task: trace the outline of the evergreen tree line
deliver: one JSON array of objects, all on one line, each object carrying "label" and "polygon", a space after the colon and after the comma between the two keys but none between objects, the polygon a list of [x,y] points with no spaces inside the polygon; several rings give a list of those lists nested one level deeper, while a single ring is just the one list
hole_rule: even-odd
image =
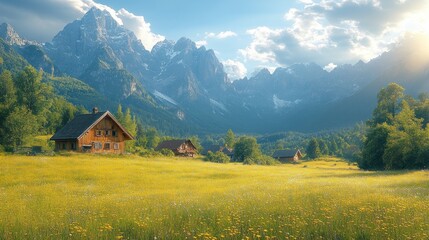
[{"label": "evergreen tree line", "polygon": [[344,130],[329,134],[311,138],[308,142],[304,152],[309,159],[314,159],[323,156],[333,156],[345,158],[349,161],[355,162],[359,160],[361,155],[361,150],[367,127],[362,124],[358,124],[352,129]]},{"label": "evergreen tree line", "polygon": [[239,162],[245,164],[249,164],[270,165],[278,163],[275,159],[262,153],[260,146],[257,142],[257,138],[250,136],[244,136],[236,137],[232,130],[230,128],[223,137],[222,136],[215,141],[211,136],[207,136],[205,141],[210,140],[212,145],[214,142],[218,145],[222,145],[234,152],[232,159],[228,156],[222,152],[214,152],[216,153],[208,152],[206,158],[207,161],[222,163],[226,163],[231,161],[235,162]]},{"label": "evergreen tree line", "polygon": [[27,140],[36,135],[52,134],[66,123],[73,118],[76,113],[86,111],[82,108],[77,108],[63,98],[56,95],[53,91],[51,86],[42,82],[43,72],[37,70],[30,66],[26,66],[21,72],[14,74],[7,70],[2,71],[0,75],[0,147],[7,151],[13,151],[16,147],[24,145]]},{"label": "evergreen tree line", "polygon": [[293,132],[281,133],[258,137],[257,139],[261,146],[261,149],[263,153],[271,156],[276,150],[287,150],[285,149],[295,150],[299,149],[307,157],[311,159],[323,156],[332,156],[341,157],[351,161],[357,161],[361,153],[361,148],[367,127],[364,123],[359,123],[354,127],[340,130],[311,133],[303,133]]},{"label": "evergreen tree line", "polygon": [[389,170],[412,169],[429,169],[429,130],[428,126],[429,120],[429,94],[422,94],[416,99],[410,96],[405,95],[403,87],[395,83],[391,83],[379,92],[377,98],[378,102],[376,108],[374,109],[372,119],[367,123],[368,127],[366,138],[363,143],[362,155],[358,163],[360,168],[371,170]]}]

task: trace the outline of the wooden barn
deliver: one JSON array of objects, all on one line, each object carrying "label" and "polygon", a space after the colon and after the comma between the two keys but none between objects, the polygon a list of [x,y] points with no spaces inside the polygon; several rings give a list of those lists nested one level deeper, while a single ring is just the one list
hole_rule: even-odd
[{"label": "wooden barn", "polygon": [[52,136],[50,140],[55,140],[55,151],[70,151],[96,153],[114,153],[119,154],[125,152],[125,141],[134,139],[132,135],[122,126],[109,111],[102,112],[98,112],[97,108],[94,108],[92,114],[83,114],[77,116]]},{"label": "wooden barn", "polygon": [[169,140],[161,142],[156,148],[155,150],[159,151],[163,149],[168,149],[174,152],[175,156],[195,157],[194,156],[197,152],[197,150],[190,140],[187,140],[181,139],[179,140]]},{"label": "wooden barn", "polygon": [[302,158],[302,154],[301,154],[300,150],[279,150],[275,151],[272,157],[280,161],[281,162],[295,162]]}]

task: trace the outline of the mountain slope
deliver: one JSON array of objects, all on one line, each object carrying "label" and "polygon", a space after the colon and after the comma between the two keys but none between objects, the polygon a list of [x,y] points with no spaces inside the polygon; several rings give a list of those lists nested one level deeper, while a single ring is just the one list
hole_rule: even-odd
[{"label": "mountain slope", "polygon": [[145,124],[152,125],[169,134],[214,133],[225,132],[229,127],[237,132],[266,133],[284,131],[316,131],[350,126],[358,122],[368,119],[375,104],[377,92],[390,82],[394,81],[404,86],[409,94],[416,95],[422,91],[429,91],[429,51],[427,47],[428,38],[409,38],[392,50],[366,63],[360,61],[353,65],[341,65],[328,73],[315,63],[297,64],[288,67],[278,68],[271,74],[266,68],[252,77],[230,82],[222,65],[212,50],[197,46],[191,39],[181,38],[176,42],[167,40],[157,43],[149,53],[133,33],[117,23],[107,11],[93,8],[80,19],[69,24],[55,36],[51,43],[31,45],[29,40],[20,39],[10,26],[5,25],[3,32],[10,43],[0,42],[0,56],[5,56],[3,66],[20,68],[26,62],[21,56],[33,65],[52,75],[58,76],[71,75],[51,81],[57,91],[67,97],[70,101],[90,107],[94,104],[113,110],[121,103],[125,107],[130,107]]},{"label": "mountain slope", "polygon": [[1,38],[0,39],[0,57],[2,61],[0,65],[0,73],[4,70],[8,70],[15,73],[22,70],[26,66],[28,65],[28,62],[20,55],[16,52],[12,46],[8,44]]},{"label": "mountain slope", "polygon": [[[375,107],[377,103],[377,93],[384,87],[386,87],[389,83],[394,82],[399,84],[405,88],[405,93],[415,97],[424,92],[429,92],[429,50],[426,45],[429,41],[429,37],[425,36],[414,36],[406,39],[396,47],[390,51],[371,61],[365,65],[365,69],[378,69],[375,79],[370,83],[352,96],[346,98],[326,106],[324,110],[312,117],[323,120],[318,126],[322,128],[336,128],[350,126],[360,121],[365,121],[371,117],[372,111]],[[372,71],[366,70],[367,74]]]}]

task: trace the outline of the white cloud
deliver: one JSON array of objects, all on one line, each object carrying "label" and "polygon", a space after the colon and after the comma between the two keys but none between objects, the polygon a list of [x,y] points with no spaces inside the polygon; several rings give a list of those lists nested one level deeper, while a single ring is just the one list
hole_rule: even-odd
[{"label": "white cloud", "polygon": [[206,40],[200,40],[195,42],[197,48],[200,48],[202,46],[206,46],[208,44]]},{"label": "white cloud", "polygon": [[261,62],[266,63],[276,62],[276,51],[284,48],[284,45],[279,44],[274,40],[279,37],[282,31],[283,30],[274,30],[267,27],[259,27],[255,29],[248,30],[247,33],[253,37],[252,41],[250,45],[244,49],[240,49],[239,53],[247,59]]},{"label": "white cloud", "polygon": [[137,16],[133,14],[122,8],[117,13],[116,11],[116,16],[122,20],[124,26],[128,29],[133,31],[138,39],[140,39],[145,48],[150,50],[156,43],[165,39],[165,37],[151,32],[150,23],[146,22],[143,16]]},{"label": "white cloud", "polygon": [[234,61],[234,60],[229,59],[221,63],[224,65],[224,69],[228,76],[231,81],[235,81],[235,80],[244,78],[247,74],[247,69],[244,65],[244,64],[238,61]]},{"label": "white cloud", "polygon": [[[57,33],[63,29],[66,24],[71,22],[76,19],[81,17],[92,7],[96,7],[100,9],[108,11],[117,22],[127,28],[133,31],[142,42],[145,47],[150,50],[156,42],[163,40],[163,36],[153,33],[150,28],[150,23],[146,22],[143,16],[137,16],[124,9],[117,11],[106,5],[100,4],[92,0],[40,0],[36,1],[16,0],[2,0],[0,3],[0,22],[8,22],[15,28],[20,35],[31,40],[36,40],[42,42],[50,41]],[[44,26],[39,28],[33,26]]]},{"label": "white cloud", "polygon": [[323,68],[323,69],[328,72],[330,72],[336,68],[338,66],[333,63],[330,63]]},{"label": "white cloud", "polygon": [[229,31],[225,31],[217,33],[209,32],[211,33],[206,33],[206,38],[212,38],[219,39],[223,39],[237,36],[238,35],[234,32],[227,30]]},{"label": "white cloud", "polygon": [[299,9],[294,8],[289,10],[284,17],[288,26],[281,29],[274,29],[267,27],[259,27],[246,31],[252,38],[251,43],[246,47],[238,51],[247,60],[251,60],[263,63],[286,65],[303,62],[315,62],[321,65],[329,65],[333,60],[338,64],[351,63],[361,60],[367,61],[388,50],[391,45],[401,39],[410,28],[405,26],[414,26],[411,30],[429,32],[427,12],[429,8],[429,2],[425,0],[405,1],[375,0],[326,0],[322,1],[300,0],[304,7]]}]

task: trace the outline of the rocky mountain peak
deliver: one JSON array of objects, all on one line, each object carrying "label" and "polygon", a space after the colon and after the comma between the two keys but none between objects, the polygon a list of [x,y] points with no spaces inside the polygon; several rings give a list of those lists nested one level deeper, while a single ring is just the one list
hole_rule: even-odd
[{"label": "rocky mountain peak", "polygon": [[271,73],[270,72],[267,68],[264,68],[262,69],[252,78],[256,79],[265,80],[270,78],[271,77]]},{"label": "rocky mountain peak", "polygon": [[183,37],[176,42],[176,43],[174,47],[174,50],[179,52],[180,51],[192,51],[197,49],[195,42],[187,38]]},{"label": "rocky mountain peak", "polygon": [[119,27],[120,25],[112,16],[108,11],[99,9],[95,7],[93,7],[82,17],[81,21],[81,25],[84,26],[90,27],[99,31],[98,33],[101,35],[104,35],[108,34],[109,30],[113,30]]},{"label": "rocky mountain peak", "polygon": [[160,57],[170,55],[174,52],[174,47],[175,43],[173,41],[167,40],[163,40],[165,41],[161,41],[155,44],[151,51],[151,54],[156,57]]},{"label": "rocky mountain peak", "polygon": [[[75,77],[79,77],[92,64],[99,58],[106,62],[116,62],[115,66],[124,66],[129,71],[139,78],[145,75],[142,71],[146,71],[147,65],[150,61],[150,54],[144,47],[141,42],[132,31],[127,29],[117,21],[108,11],[95,8],[91,8],[82,18],[66,25],[54,38],[51,44],[46,44],[46,48],[48,52],[54,60],[61,63],[57,65],[62,71]],[[111,53],[99,56],[100,53],[104,53],[106,51]]]},{"label": "rocky mountain peak", "polygon": [[16,45],[20,46],[32,44],[34,45],[38,45],[35,42],[29,41],[21,38],[11,25],[7,23],[2,23],[0,26],[0,38],[2,38],[7,44],[12,45]]}]

